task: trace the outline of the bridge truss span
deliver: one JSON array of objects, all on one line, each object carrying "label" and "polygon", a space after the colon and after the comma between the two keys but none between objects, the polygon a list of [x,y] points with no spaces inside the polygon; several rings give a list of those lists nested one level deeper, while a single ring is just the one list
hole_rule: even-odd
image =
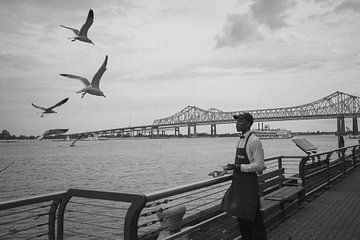
[{"label": "bridge truss span", "polygon": [[[153,121],[153,124],[140,126],[127,127],[95,131],[62,135],[62,137],[69,137],[72,139],[79,139],[83,136],[87,136],[94,134],[107,137],[112,136],[122,136],[126,137],[139,136],[153,136],[166,135],[165,131],[175,129],[175,136],[180,135],[180,127],[188,127],[188,135],[196,136],[196,125],[210,125],[211,136],[216,136],[216,124],[227,124],[235,122],[232,116],[245,111],[251,113],[254,117],[254,121],[260,122],[271,121],[297,120],[308,119],[337,119],[337,132],[342,135],[345,134],[345,125],[344,118],[353,118],[353,134],[358,134],[357,119],[360,115],[360,98],[355,96],[337,91],[336,92],[316,101],[298,106],[279,108],[237,111],[225,112],[215,108],[211,108],[207,110],[202,109],[196,106],[188,106],[179,112],[167,117],[159,119]],[[193,134],[191,134],[191,127],[193,130]]]},{"label": "bridge truss span", "polygon": [[[360,114],[360,98],[355,96],[338,91],[316,101],[298,106],[290,107],[266,109],[250,110],[245,110],[254,116],[254,121],[277,121],[290,120],[313,119],[326,119],[342,117],[343,118],[358,117]],[[188,106],[176,114],[160,119],[154,120],[153,125],[156,126],[175,126],[175,125],[179,126],[192,124],[196,124],[200,125],[204,124],[217,124],[233,122],[233,115],[237,114],[244,111],[239,111],[225,112],[218,109],[212,108],[205,110],[195,106]]]}]

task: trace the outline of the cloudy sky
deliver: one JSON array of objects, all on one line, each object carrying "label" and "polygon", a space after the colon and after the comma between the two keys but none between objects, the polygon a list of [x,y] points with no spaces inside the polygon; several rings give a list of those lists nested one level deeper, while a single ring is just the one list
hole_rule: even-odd
[{"label": "cloudy sky", "polygon": [[[6,129],[12,134],[38,135],[49,128],[70,128],[69,133],[150,124],[153,120],[171,115],[191,104],[206,109],[213,107],[225,111],[232,111],[293,106],[309,103],[339,90],[360,97],[360,1],[356,0],[196,0],[151,0],[57,1],[53,0],[41,1],[0,0],[0,102],[0,130]],[[62,77],[61,73],[75,74],[91,79],[104,60],[105,55],[109,55],[108,68],[101,79],[100,86],[107,98],[88,95],[81,99],[81,95],[74,93],[83,87],[79,81]],[[94,23],[87,34],[96,45],[69,41],[72,32],[59,26],[63,25],[78,28],[84,23],[90,8],[94,10]],[[319,121],[298,121],[270,123],[271,125],[290,128],[294,130],[336,130],[336,121]],[[40,111],[31,106],[31,102],[41,106],[50,106],[66,97],[70,98],[67,103],[56,109],[58,113],[40,118]]]}]

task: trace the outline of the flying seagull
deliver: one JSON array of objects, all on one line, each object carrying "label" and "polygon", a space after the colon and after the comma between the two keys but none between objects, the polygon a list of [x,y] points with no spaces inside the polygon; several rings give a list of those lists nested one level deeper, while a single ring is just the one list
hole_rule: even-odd
[{"label": "flying seagull", "polygon": [[66,98],[52,106],[47,108],[35,105],[34,103],[31,103],[33,107],[34,105],[34,107],[42,110],[45,112],[42,112],[41,117],[42,117],[45,115],[43,114],[56,113],[53,109],[67,102],[69,98]]},{"label": "flying seagull", "polygon": [[90,9],[88,15],[86,22],[83,25],[80,30],[62,25],[59,26],[72,30],[75,34],[76,36],[72,38],[70,38],[72,42],[73,41],[77,40],[81,41],[93,44],[95,44],[88,38],[87,34],[89,29],[93,23],[94,18],[94,14],[92,9]]},{"label": "flying seagull", "polygon": [[70,145],[70,147],[74,147],[76,142],[78,141],[85,136],[87,136],[87,134],[82,134],[78,136],[77,137]]},{"label": "flying seagull", "polygon": [[70,129],[50,129],[46,131],[41,135],[36,138],[39,138],[39,142],[40,141],[46,137],[49,136],[62,134],[67,132]]},{"label": "flying seagull", "polygon": [[86,87],[76,92],[77,93],[82,93],[82,97],[80,98],[83,98],[86,93],[93,95],[106,97],[105,96],[104,93],[100,90],[99,86],[99,82],[103,74],[106,70],[107,60],[108,60],[108,56],[106,55],[105,59],[102,65],[93,77],[93,78],[90,84],[89,80],[83,77],[69,74],[59,74],[62,76],[74,79],[77,79],[83,82],[85,86]]}]

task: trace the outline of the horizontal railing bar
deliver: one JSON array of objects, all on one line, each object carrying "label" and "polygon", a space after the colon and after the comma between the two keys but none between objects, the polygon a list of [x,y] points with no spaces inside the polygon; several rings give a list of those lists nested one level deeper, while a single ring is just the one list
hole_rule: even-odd
[{"label": "horizontal railing bar", "polygon": [[216,202],[220,200],[221,199],[223,198],[218,198],[214,200],[198,206],[196,207],[190,208],[186,211],[192,211],[190,210],[199,209],[197,208],[202,207]]},{"label": "horizontal railing bar", "polygon": [[70,200],[69,203],[72,203],[82,205],[93,206],[105,208],[111,209],[115,209],[126,210],[129,208],[115,207],[111,206],[107,206],[95,204],[87,203],[83,203],[75,201]]},{"label": "horizontal railing bar", "polygon": [[[97,237],[99,239],[107,239],[114,240],[117,238],[112,238],[103,236],[95,235],[96,234],[91,234],[80,232],[75,231],[67,229],[66,232],[76,233],[76,234],[88,236]],[[122,234],[124,233],[119,233]]]},{"label": "horizontal railing bar", "polygon": [[98,213],[88,212],[77,210],[68,209],[65,211],[69,212],[80,213],[92,215],[101,216],[109,217],[119,219],[123,219],[123,217],[116,216],[112,215],[102,214]]},{"label": "horizontal railing bar", "polygon": [[187,229],[181,230],[181,231],[169,236],[162,239],[160,240],[173,240],[186,234],[192,232],[196,229],[208,223],[226,215],[227,213],[224,212],[197,224],[186,228]]},{"label": "horizontal railing bar", "polygon": [[64,197],[66,193],[65,191],[61,191],[61,192],[54,193],[41,195],[32,197],[15,200],[13,200],[2,202],[0,204],[0,211],[8,209],[22,206],[27,205],[44,202],[50,201],[63,198]]},{"label": "horizontal railing bar", "polygon": [[187,195],[183,195],[176,198],[171,199],[172,201],[177,200],[183,198],[184,198],[195,195],[196,194],[202,193],[206,192],[211,191],[218,188],[224,187],[226,184],[222,185],[216,185],[212,188],[208,189],[204,189],[204,190],[193,193]]},{"label": "horizontal railing bar", "polygon": [[[191,199],[187,201],[182,202],[174,206],[171,207],[174,207],[180,205],[184,205],[182,204],[193,202],[197,200],[203,199],[205,197],[212,196],[214,193],[210,194],[204,196],[201,196],[197,198]],[[223,190],[216,192],[215,193],[215,194],[218,193],[226,191],[226,189],[223,189]],[[171,208],[170,206],[169,208]]]},{"label": "horizontal railing bar", "polygon": [[154,220],[142,223],[141,225],[138,225],[138,229],[145,227],[147,227],[155,224],[159,222],[161,222],[164,220],[162,219],[157,219],[159,220]]},{"label": "horizontal railing bar", "polygon": [[92,226],[101,227],[114,230],[118,230],[120,228],[111,227],[103,225],[93,223],[87,222],[81,222],[73,220],[68,219],[64,219],[65,221],[70,222],[76,223],[84,225],[90,225]]},{"label": "horizontal railing bar", "polygon": [[18,233],[23,232],[36,228],[41,227],[49,224],[48,223],[48,222],[40,224],[39,224],[26,228],[24,228],[19,230],[15,230],[11,232],[4,234],[5,235],[0,235],[0,237],[8,236],[17,234]]},{"label": "horizontal railing bar", "polygon": [[165,201],[158,203],[157,203],[154,205],[153,203],[149,204],[146,205],[146,208],[157,206],[163,204],[164,204],[180,199],[187,198],[187,197],[195,195],[201,193],[211,191],[218,188],[224,187],[226,184],[222,185],[218,185],[210,189],[204,189],[204,190],[189,194],[180,196],[175,198],[170,199],[166,199]]},{"label": "horizontal railing bar", "polygon": [[52,205],[45,205],[43,206],[39,206],[32,208],[26,209],[19,211],[8,213],[9,214],[0,215],[0,217],[6,217],[14,215],[25,212],[29,212],[30,211],[39,209],[49,207]]},{"label": "horizontal railing bar", "polygon": [[145,194],[146,197],[148,202],[154,201],[163,198],[183,193],[190,191],[199,189],[201,188],[210,186],[218,183],[222,183],[228,181],[232,179],[232,175],[227,175],[229,176],[224,176],[212,179],[201,181],[199,182],[186,185],[156,192],[148,194]]},{"label": "horizontal railing bar", "polygon": [[[306,192],[305,196],[308,196],[324,187],[328,185],[329,183],[329,182],[325,182],[327,183],[324,183],[320,185],[308,192]],[[345,174],[341,173],[337,175],[336,176],[331,178],[330,181],[330,182],[333,181],[340,177],[344,175]]]},{"label": "horizontal railing bar", "polygon": [[0,222],[0,225],[6,225],[11,223],[18,222],[23,220],[35,218],[40,218],[38,217],[49,215],[49,213],[45,213],[41,214],[33,215],[22,218],[16,219],[6,222]]},{"label": "horizontal railing bar", "polygon": [[134,194],[129,194],[116,192],[100,191],[91,190],[77,189],[69,189],[67,192],[70,196],[75,197],[80,197],[92,199],[108,200],[111,201],[126,202],[131,203],[139,199],[142,199],[143,197],[142,195]]},{"label": "horizontal railing bar", "polygon": [[24,240],[29,240],[37,238],[44,236],[47,236],[48,234],[48,232],[45,233],[41,234],[39,234],[37,235],[26,239]]}]

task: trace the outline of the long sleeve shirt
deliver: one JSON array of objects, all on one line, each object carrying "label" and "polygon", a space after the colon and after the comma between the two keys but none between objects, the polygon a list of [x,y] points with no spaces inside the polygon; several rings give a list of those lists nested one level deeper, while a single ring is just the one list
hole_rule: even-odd
[{"label": "long sleeve shirt", "polygon": [[[251,136],[249,137],[246,149],[246,152],[250,162],[249,164],[241,164],[241,171],[244,172],[258,172],[263,171],[265,167],[264,160],[264,152],[261,141],[258,138],[255,134],[251,134]],[[249,131],[244,134],[244,138],[240,138],[238,142],[236,147],[239,148],[244,148],[246,140],[251,132],[252,131]]]}]

